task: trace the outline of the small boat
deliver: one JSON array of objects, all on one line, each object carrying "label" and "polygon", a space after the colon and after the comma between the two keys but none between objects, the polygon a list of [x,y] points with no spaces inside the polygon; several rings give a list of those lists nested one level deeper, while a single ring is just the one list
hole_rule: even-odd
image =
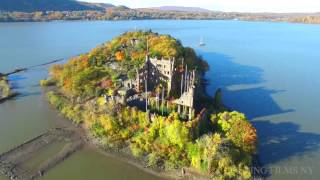
[{"label": "small boat", "polygon": [[205,46],[205,44],[203,40],[203,38],[201,38],[199,44],[199,46]]}]

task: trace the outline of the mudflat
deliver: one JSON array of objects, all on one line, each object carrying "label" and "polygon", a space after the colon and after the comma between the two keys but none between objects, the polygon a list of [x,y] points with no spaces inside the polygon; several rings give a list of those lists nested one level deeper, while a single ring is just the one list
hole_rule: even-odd
[{"label": "mudflat", "polygon": [[[12,179],[34,179],[42,175],[49,170],[61,162],[82,147],[83,143],[81,136],[73,129],[61,128],[54,128],[30,140],[25,142],[18,146],[0,155],[0,173]],[[34,165],[35,167],[27,166],[30,164],[41,154],[47,154],[43,159],[39,160],[38,164]],[[59,144],[61,148],[57,148],[53,151],[52,149],[54,147]],[[49,156],[48,155],[48,151],[52,151]]]}]

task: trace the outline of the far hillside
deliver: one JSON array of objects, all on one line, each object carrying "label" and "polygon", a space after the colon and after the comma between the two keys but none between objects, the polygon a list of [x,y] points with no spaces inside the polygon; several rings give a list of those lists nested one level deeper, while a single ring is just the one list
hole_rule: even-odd
[{"label": "far hillside", "polygon": [[93,10],[102,10],[106,8],[113,7],[115,7],[111,4],[97,3],[89,3],[72,0],[1,0],[0,3],[0,11],[8,11],[10,12],[15,11],[24,12],[45,11],[74,11]]},{"label": "far hillside", "polygon": [[176,6],[162,6],[160,7],[153,7],[149,8],[152,9],[164,11],[173,11],[190,12],[197,12],[208,13],[213,11],[207,9],[196,7],[192,7]]}]

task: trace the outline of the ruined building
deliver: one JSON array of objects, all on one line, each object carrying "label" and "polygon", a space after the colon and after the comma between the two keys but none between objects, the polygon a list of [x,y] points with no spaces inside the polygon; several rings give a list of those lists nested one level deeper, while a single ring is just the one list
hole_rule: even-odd
[{"label": "ruined building", "polygon": [[[161,59],[155,58],[150,58],[147,54],[146,61],[143,67],[137,70],[136,78],[133,80],[127,80],[124,84],[126,88],[131,89],[135,89],[136,93],[148,92],[152,91],[161,83],[163,84],[168,94],[170,93],[172,86],[173,80],[173,76],[178,74],[177,72],[175,75],[175,66],[174,68],[175,59],[173,58],[166,59],[162,58]],[[186,64],[184,71],[181,75],[181,96],[177,99],[171,102],[178,106],[178,113],[186,115],[191,120],[194,116],[194,105],[195,87],[195,83],[196,75],[195,71],[188,71]],[[157,94],[157,101],[160,101],[160,96],[159,98]],[[146,108],[148,105],[148,100],[146,102]],[[165,94],[162,91],[162,96]],[[148,99],[148,97],[143,98]],[[164,98],[163,96],[161,102]]]},{"label": "ruined building", "polygon": [[[181,83],[181,96],[177,99],[172,102],[176,104],[178,105],[178,113],[180,114],[182,113],[187,114],[189,119],[193,118],[194,114],[194,106],[195,86],[195,71],[193,70],[194,71],[190,72],[185,71],[185,74],[182,74]],[[187,65],[186,68],[187,70]]]},{"label": "ruined building", "polygon": [[153,90],[158,84],[162,83],[166,86],[167,92],[170,92],[172,87],[172,80],[174,73],[174,64],[175,60],[174,58],[164,59],[165,58],[158,59],[157,57],[153,58],[150,58],[148,54],[146,57],[146,61],[143,67],[137,70],[137,74],[135,80],[132,81],[127,83],[129,87],[129,88],[133,88],[138,92],[140,92],[145,91],[146,87],[146,83],[147,85],[147,89],[148,91]]},{"label": "ruined building", "polygon": [[[117,91],[120,96],[118,99],[122,99],[118,101],[124,103],[140,98],[144,98],[146,111],[148,111],[149,94],[153,91],[161,84],[163,88],[162,87],[161,99],[158,91],[156,98],[158,108],[161,100],[161,104],[167,104],[168,102],[165,97],[164,90],[168,96],[171,91],[173,86],[173,80],[174,76],[181,76],[181,96],[177,99],[170,102],[176,104],[178,113],[186,116],[191,120],[194,116],[194,101],[195,91],[196,73],[194,70],[189,72],[186,64],[183,72],[179,73],[175,71],[175,58],[166,59],[162,57],[161,59],[156,57],[154,58],[149,57],[149,55],[147,52],[145,64],[141,68],[136,70],[136,77],[133,79],[129,79],[126,77],[122,82],[122,87]],[[133,96],[129,96],[127,92],[134,90],[137,94]],[[139,40],[132,40],[131,44],[135,44]],[[184,67],[183,59],[182,61],[182,67]],[[175,87],[180,86],[180,84],[176,84]]]}]

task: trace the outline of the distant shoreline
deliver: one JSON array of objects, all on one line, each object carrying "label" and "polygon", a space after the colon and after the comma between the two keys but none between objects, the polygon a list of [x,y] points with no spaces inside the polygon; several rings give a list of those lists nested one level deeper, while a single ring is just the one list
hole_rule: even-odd
[{"label": "distant shoreline", "polygon": [[289,24],[312,25],[316,25],[314,26],[320,25],[320,23],[310,23],[296,22],[278,21],[257,20],[242,20],[224,19],[141,19],[137,20],[61,20],[43,21],[0,21],[0,24],[11,23],[9,24],[18,23],[43,23],[62,22],[66,22],[64,23],[71,22],[112,22],[131,21],[174,21],[229,21],[242,22],[261,23],[284,23]]},{"label": "distant shoreline", "polygon": [[174,11],[168,11],[152,9],[116,9],[110,10],[106,9],[105,11],[49,11],[41,12],[43,11],[31,12],[0,12],[0,22],[40,22],[63,21],[110,21],[133,20],[234,20],[256,22],[283,22],[292,23],[315,24],[320,24],[320,13],[249,13],[227,12],[196,12]]}]

